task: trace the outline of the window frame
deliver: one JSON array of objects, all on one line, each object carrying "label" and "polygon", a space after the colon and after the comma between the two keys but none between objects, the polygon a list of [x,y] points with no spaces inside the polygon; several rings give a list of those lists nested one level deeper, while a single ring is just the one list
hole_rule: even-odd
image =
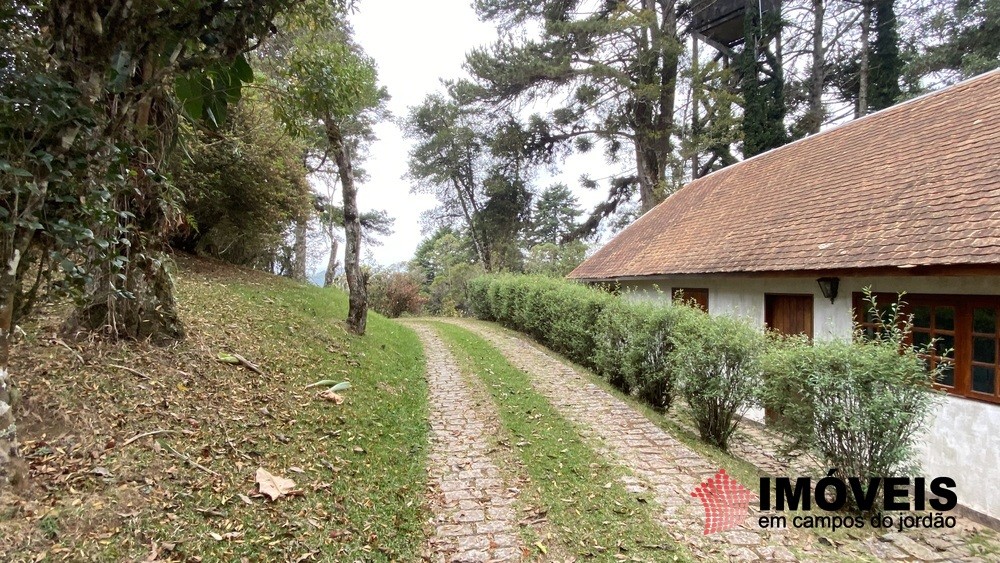
[{"label": "window frame", "polygon": [[709,310],[709,300],[710,292],[708,288],[678,287],[672,287],[670,291],[671,301],[676,301],[678,292],[683,292],[683,302],[694,301],[697,306],[707,313]]},{"label": "window frame", "polygon": [[[935,382],[934,387],[954,396],[1000,405],[1000,295],[914,294],[907,293],[903,297],[902,315],[911,315],[914,307],[925,306],[932,308],[931,327],[920,331],[933,335],[940,333],[954,336],[953,365],[953,385],[949,386]],[[977,366],[992,367],[994,371],[994,390],[992,394],[972,390],[973,374],[972,367]],[[974,336],[994,336],[994,363],[988,366],[985,362],[974,362]],[[994,335],[974,332],[974,314],[976,308],[990,308],[994,310]],[[872,323],[866,321],[867,308],[863,293],[855,291],[852,296],[854,322],[861,327],[874,328]],[[934,311],[938,307],[951,307],[954,311],[953,330],[937,329]],[[886,292],[873,293],[879,305],[895,303],[898,294]],[[907,339],[907,344],[912,344],[912,334]]]}]

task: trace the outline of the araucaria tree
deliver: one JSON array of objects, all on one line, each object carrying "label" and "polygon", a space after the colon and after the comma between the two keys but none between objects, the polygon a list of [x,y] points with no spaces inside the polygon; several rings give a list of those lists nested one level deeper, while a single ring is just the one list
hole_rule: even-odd
[{"label": "araucaria tree", "polygon": [[521,257],[518,246],[529,215],[531,196],[530,184],[535,166],[547,157],[532,144],[532,134],[510,116],[493,116],[440,95],[431,95],[419,106],[412,108],[407,123],[407,135],[416,142],[409,159],[409,178],[415,182],[414,190],[436,195],[440,205],[425,215],[425,222],[432,228],[448,226],[457,228],[471,240],[478,261],[486,271],[519,269]]},{"label": "araucaria tree", "polygon": [[[596,213],[607,217],[638,190],[642,211],[650,209],[682,182],[673,163],[678,131],[675,127],[675,104],[679,58],[682,50],[677,31],[677,6],[673,0],[639,0],[589,3],[579,0],[477,0],[474,4],[481,18],[494,22],[508,35],[492,46],[470,52],[466,65],[474,79],[455,86],[461,100],[482,100],[499,107],[515,102],[566,100],[561,106],[553,109],[533,128],[535,144],[551,147],[572,144],[579,150],[588,150],[599,140],[612,160],[621,160],[628,154],[635,163],[635,173],[612,179],[607,202]],[[513,39],[524,28],[541,30],[536,39]]]}]

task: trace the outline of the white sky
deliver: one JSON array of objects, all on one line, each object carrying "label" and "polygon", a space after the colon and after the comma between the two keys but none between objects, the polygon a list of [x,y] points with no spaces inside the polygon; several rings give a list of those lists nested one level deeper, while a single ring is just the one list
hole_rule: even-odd
[{"label": "white sky", "polygon": [[[465,52],[479,45],[490,43],[496,35],[496,28],[478,21],[469,0],[436,0],[432,2],[416,2],[411,0],[381,1],[369,0],[360,3],[358,12],[350,18],[355,31],[355,39],[378,64],[380,82],[388,88],[391,98],[389,106],[395,118],[406,116],[408,107],[418,105],[427,94],[440,89],[440,79],[459,76]],[[395,220],[395,235],[383,239],[383,246],[370,248],[376,260],[383,265],[409,260],[421,238],[419,220],[420,212],[436,206],[433,196],[410,194],[410,185],[403,177],[406,172],[410,143],[395,123],[383,123],[375,128],[379,140],[372,146],[369,159],[365,166],[371,178],[359,191],[359,206],[363,209],[385,209]]]},{"label": "white sky", "polygon": [[[378,64],[380,82],[387,88],[391,96],[389,106],[394,116],[400,118],[406,115],[409,107],[417,105],[431,92],[442,90],[441,79],[453,79],[463,75],[462,66],[466,52],[475,47],[492,43],[498,34],[492,25],[479,22],[469,0],[435,0],[431,2],[418,2],[410,0],[383,1],[367,0],[359,3],[359,11],[350,18],[355,31],[355,39]],[[436,206],[433,196],[411,194],[409,182],[404,179],[410,143],[394,123],[383,123],[375,128],[379,139],[371,148],[369,159],[364,165],[371,177],[359,190],[359,206],[362,210],[385,209],[395,220],[395,235],[383,238],[383,246],[365,248],[363,254],[384,265],[407,261],[422,238],[419,223],[420,212]],[[575,189],[585,210],[600,201],[603,190],[594,192],[577,190],[578,178],[588,162],[596,162],[600,171],[592,174],[596,179],[607,175],[603,159],[596,150],[593,156],[572,158],[561,168],[566,172],[555,178]],[[540,189],[554,181],[544,178],[539,184]]]}]

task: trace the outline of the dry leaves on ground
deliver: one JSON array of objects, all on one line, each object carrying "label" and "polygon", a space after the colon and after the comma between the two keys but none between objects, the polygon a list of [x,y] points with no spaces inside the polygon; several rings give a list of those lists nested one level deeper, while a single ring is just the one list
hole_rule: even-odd
[{"label": "dry leaves on ground", "polygon": [[274,475],[262,468],[258,468],[256,472],[255,480],[259,487],[260,493],[267,496],[273,501],[283,496],[295,494],[300,492],[296,487],[294,481],[278,476]]}]

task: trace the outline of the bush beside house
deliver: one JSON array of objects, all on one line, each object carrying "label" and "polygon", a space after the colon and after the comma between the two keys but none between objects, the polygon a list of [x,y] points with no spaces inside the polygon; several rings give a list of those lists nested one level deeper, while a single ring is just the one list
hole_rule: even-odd
[{"label": "bush beside house", "polygon": [[913,448],[935,395],[930,388],[937,371],[929,371],[920,351],[906,344],[907,324],[895,318],[885,320],[884,329],[874,341],[859,337],[855,342],[815,342],[764,335],[743,320],[711,316],[691,306],[629,302],[601,289],[547,277],[488,274],[469,282],[469,300],[476,316],[528,334],[577,363],[594,368],[601,378],[659,408],[669,408],[676,393],[685,397],[704,441],[724,448],[748,407],[763,404],[776,414],[772,423],[793,438],[795,446],[815,453],[842,476],[888,476],[905,474],[913,468]]},{"label": "bush beside house", "polygon": [[[921,432],[938,396],[931,385],[947,366],[943,362],[929,371],[924,358],[933,342],[917,348],[908,344],[909,320],[900,316],[898,303],[879,315],[880,330],[874,338],[867,338],[859,332],[851,342],[831,341],[810,343],[803,338],[776,339],[762,358],[765,386],[762,401],[774,415],[769,424],[791,438],[790,447],[812,452],[841,478],[859,476],[864,484],[869,478],[915,473],[914,439]],[[869,295],[871,310],[881,310]]]},{"label": "bush beside house", "polygon": [[675,328],[674,349],[668,360],[682,395],[690,408],[702,440],[723,449],[727,449],[729,439],[749,408],[758,404],[763,379],[760,360],[766,348],[767,336],[740,319],[728,317],[711,317],[704,313],[690,315]]}]

